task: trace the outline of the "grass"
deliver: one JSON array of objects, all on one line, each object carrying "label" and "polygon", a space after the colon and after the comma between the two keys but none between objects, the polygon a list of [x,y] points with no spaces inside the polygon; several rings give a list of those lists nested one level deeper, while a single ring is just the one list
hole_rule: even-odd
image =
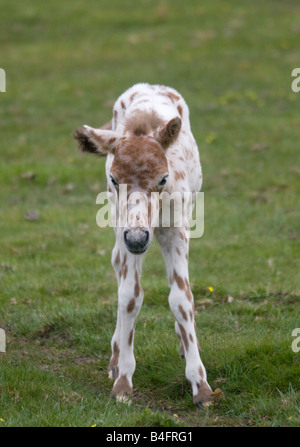
[{"label": "grass", "polygon": [[[273,426],[300,426],[300,354],[292,351],[292,329],[300,327],[299,314],[300,279],[299,272],[299,181],[300,163],[298,145],[300,134],[298,122],[300,95],[291,91],[291,70],[299,65],[299,5],[297,1],[207,2],[191,1],[184,5],[178,0],[153,2],[142,0],[133,6],[129,1],[73,1],[62,4],[56,0],[42,5],[36,0],[28,0],[17,4],[3,0],[0,21],[1,50],[0,65],[6,72],[6,93],[0,93],[0,130],[1,134],[0,197],[0,325],[7,334],[7,353],[0,355],[0,426]],[[190,270],[202,356],[212,388],[222,388],[225,398],[212,407],[200,411],[193,406],[190,387],[184,376],[184,363],[179,360],[179,347],[167,299],[168,291],[163,262],[155,242],[147,255],[142,279],[145,300],[137,325],[135,344],[137,367],[134,377],[134,393],[131,405],[117,403],[110,396],[111,385],[106,374],[117,307],[116,283],[109,255],[114,244],[113,231],[96,227],[96,194],[105,189],[104,160],[80,155],[72,138],[73,129],[84,123],[96,126],[110,120],[112,103],[126,88],[140,81],[170,85],[182,93],[189,105],[192,128],[199,146],[204,173],[205,211],[205,232],[202,238],[191,241]]]}]

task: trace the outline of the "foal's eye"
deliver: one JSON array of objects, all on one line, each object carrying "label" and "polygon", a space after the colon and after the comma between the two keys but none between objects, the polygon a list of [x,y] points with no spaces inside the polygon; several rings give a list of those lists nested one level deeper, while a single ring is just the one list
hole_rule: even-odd
[{"label": "foal's eye", "polygon": [[119,186],[117,181],[116,181],[112,175],[110,175],[110,178],[114,186],[117,187]]},{"label": "foal's eye", "polygon": [[169,176],[169,174],[166,174],[159,183],[159,186],[164,186],[166,183]]}]

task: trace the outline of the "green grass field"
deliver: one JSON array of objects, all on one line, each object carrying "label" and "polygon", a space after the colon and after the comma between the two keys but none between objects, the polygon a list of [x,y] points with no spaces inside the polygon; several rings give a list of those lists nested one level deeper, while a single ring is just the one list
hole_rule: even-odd
[{"label": "green grass field", "polygon": [[[0,239],[0,327],[6,330],[6,353],[0,353],[0,426],[260,426],[300,426],[300,354],[292,351],[292,330],[300,326],[299,224],[300,160],[300,128],[299,123],[300,95],[291,91],[292,69],[299,66],[300,1],[183,1],[74,0],[69,2],[28,0],[17,2],[2,0],[0,21],[0,67],[6,71],[6,93],[0,93]],[[96,127],[110,120],[113,101],[126,89],[138,81],[170,85],[180,91],[189,105],[192,129],[199,146],[204,175],[205,211],[205,230],[203,238],[190,241],[190,277],[194,295],[198,335],[210,384],[223,390],[224,397],[213,406],[200,410],[193,406],[190,386],[186,381],[172,316],[168,306],[168,289],[163,260],[155,242],[147,255],[142,277],[145,299],[137,324],[135,342],[137,364],[131,405],[118,403],[110,396],[112,384],[107,377],[111,337],[114,330],[117,306],[117,285],[109,259],[114,240],[113,230],[98,228],[95,220],[98,209],[96,195],[106,189],[103,160],[80,154],[72,137],[73,129],[85,123]]]}]

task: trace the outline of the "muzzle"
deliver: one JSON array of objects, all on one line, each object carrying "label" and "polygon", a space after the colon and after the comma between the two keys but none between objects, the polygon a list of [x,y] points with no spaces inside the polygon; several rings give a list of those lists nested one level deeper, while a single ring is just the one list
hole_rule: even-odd
[{"label": "muzzle", "polygon": [[133,229],[126,229],[124,232],[124,241],[127,248],[132,254],[141,254],[145,252],[149,246],[150,240],[150,233],[147,229],[139,228],[135,228]]}]

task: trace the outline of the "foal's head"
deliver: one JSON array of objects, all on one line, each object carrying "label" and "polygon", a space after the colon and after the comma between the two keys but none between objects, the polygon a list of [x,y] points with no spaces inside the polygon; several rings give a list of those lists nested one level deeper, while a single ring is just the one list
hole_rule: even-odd
[{"label": "foal's head", "polygon": [[[118,210],[119,215],[127,212],[128,220],[126,224],[122,226],[118,223],[117,230],[122,232],[122,237],[127,248],[132,254],[140,254],[145,252],[149,246],[153,236],[154,228],[151,224],[151,193],[155,192],[160,193],[165,189],[168,181],[169,171],[166,150],[176,139],[181,127],[181,119],[177,117],[165,124],[161,124],[151,135],[134,132],[124,136],[110,129],[96,129],[88,126],[84,126],[76,130],[74,135],[78,142],[81,150],[99,155],[114,155],[108,175],[108,187],[115,195],[121,205]],[[123,186],[126,185],[126,197],[122,196],[123,202],[119,201]]]}]

